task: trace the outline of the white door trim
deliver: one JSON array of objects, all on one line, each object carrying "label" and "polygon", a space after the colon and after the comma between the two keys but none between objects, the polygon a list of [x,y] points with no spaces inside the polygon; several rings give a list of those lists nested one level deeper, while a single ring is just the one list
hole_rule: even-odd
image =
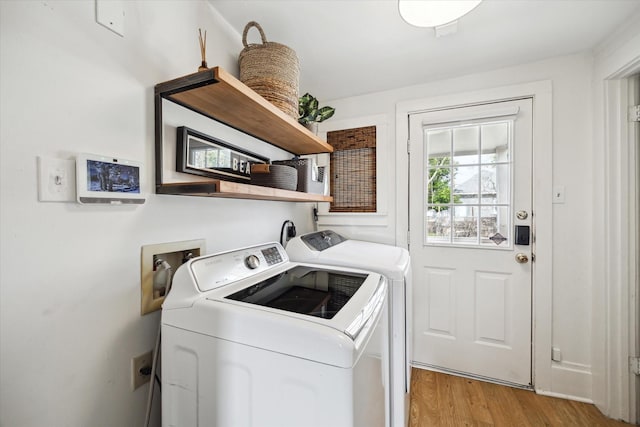
[{"label": "white door trim", "polygon": [[596,330],[594,337],[594,390],[603,390],[594,397],[595,403],[605,415],[630,422],[637,420],[639,408],[634,405],[637,391],[630,375],[628,358],[635,353],[636,326],[633,321],[637,317],[635,299],[635,281],[638,273],[635,261],[637,240],[631,238],[636,232],[636,220],[638,213],[635,203],[637,191],[635,177],[637,173],[635,161],[637,155],[634,145],[630,143],[629,126],[627,116],[629,95],[628,90],[628,77],[640,71],[640,57],[603,79],[603,118],[604,126],[602,150],[604,157],[603,186],[603,214],[601,225],[604,234],[603,261],[603,285],[593,290],[596,297],[604,297],[603,307],[594,306],[594,323],[603,320],[603,327]]},{"label": "white door trim", "polygon": [[552,88],[551,81],[541,81],[530,83],[400,102],[396,106],[396,198],[396,244],[406,248],[408,244],[408,231],[409,181],[407,143],[409,135],[409,113],[445,108],[465,106],[528,97],[533,97],[533,208],[535,225],[536,259],[532,266],[533,286],[533,304],[532,383],[537,392],[551,392],[552,300],[552,178]]}]

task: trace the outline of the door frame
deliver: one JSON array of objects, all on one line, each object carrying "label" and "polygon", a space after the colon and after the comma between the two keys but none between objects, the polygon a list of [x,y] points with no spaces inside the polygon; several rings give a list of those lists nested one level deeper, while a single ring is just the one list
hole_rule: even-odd
[{"label": "door frame", "polygon": [[552,168],[552,84],[550,80],[529,83],[399,102],[396,106],[396,171],[407,170],[406,174],[396,174],[396,245],[408,248],[409,212],[409,160],[408,155],[409,125],[409,114],[447,108],[453,108],[528,97],[533,98],[533,170],[532,175],[533,191],[534,237],[537,256],[532,266],[532,384],[537,393],[551,393],[552,309],[552,176],[549,172]]},{"label": "door frame", "polygon": [[628,119],[629,86],[635,84],[629,79],[640,71],[640,56],[628,62],[622,61],[612,66],[613,70],[597,69],[598,82],[595,95],[598,108],[595,112],[597,119],[595,128],[596,142],[601,138],[602,144],[594,144],[598,151],[594,157],[604,159],[604,168],[596,178],[596,183],[600,182],[597,194],[603,194],[594,201],[602,206],[596,229],[598,233],[607,236],[601,248],[596,248],[595,259],[603,259],[601,266],[594,263],[594,296],[593,319],[594,329],[593,350],[593,401],[606,416],[631,422],[638,420],[640,409],[636,407],[636,397],[640,392],[633,383],[629,367],[629,357],[638,356],[637,327],[634,320],[638,318],[637,289],[637,278],[639,273],[636,263],[640,243],[637,239],[628,237],[638,233],[638,194],[637,181],[638,167],[636,162],[639,155],[632,140]]}]

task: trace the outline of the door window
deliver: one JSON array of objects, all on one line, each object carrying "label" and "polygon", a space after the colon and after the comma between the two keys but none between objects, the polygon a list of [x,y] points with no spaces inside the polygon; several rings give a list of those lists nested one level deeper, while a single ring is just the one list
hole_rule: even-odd
[{"label": "door window", "polygon": [[425,224],[424,245],[453,245],[508,249],[512,247],[511,224],[511,201],[513,120],[484,120],[462,124],[425,126],[424,131],[424,151],[426,158],[424,176],[426,202],[424,218]]}]

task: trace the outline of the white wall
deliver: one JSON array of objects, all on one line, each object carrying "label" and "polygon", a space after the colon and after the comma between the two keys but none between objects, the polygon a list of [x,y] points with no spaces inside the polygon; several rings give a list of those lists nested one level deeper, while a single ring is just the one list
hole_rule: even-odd
[{"label": "white wall", "polygon": [[[130,390],[130,359],[153,348],[160,312],[140,317],[140,247],[146,244],[205,238],[208,253],[278,239],[282,221],[293,218],[300,231],[310,231],[310,204],[154,195],[153,190],[153,87],[157,83],[195,72],[200,62],[197,29],[207,29],[209,66],[220,65],[237,75],[236,57],[242,47],[239,36],[203,1],[125,2],[125,37],[120,37],[96,23],[94,1],[0,1],[0,125],[0,234],[0,426],[140,426],[144,419],[147,385],[134,392]],[[36,156],[71,158],[80,151],[140,160],[147,164],[146,189],[149,193],[147,204],[137,207],[85,206],[72,203],[38,203],[36,180]],[[157,422],[159,409],[156,404],[153,420]]]},{"label": "white wall", "polygon": [[[553,165],[542,165],[553,177],[553,184],[566,187],[566,203],[554,205],[552,222],[555,233],[553,239],[553,312],[549,314],[553,319],[553,346],[561,349],[564,361],[552,364],[551,392],[587,400],[591,398],[590,352],[591,342],[591,272],[585,267],[591,265],[591,249],[594,242],[591,234],[593,193],[591,188],[593,145],[590,123],[592,68],[591,54],[577,54],[518,66],[374,94],[323,102],[336,108],[336,120],[346,120],[362,116],[385,115],[389,118],[388,139],[382,143],[393,147],[397,144],[404,145],[407,141],[395,141],[396,130],[394,121],[396,104],[403,101],[461,93],[550,79],[553,89]],[[389,225],[381,236],[381,227],[346,227],[346,233],[382,241],[395,241],[395,212],[391,211]],[[391,176],[397,176],[407,171],[394,170]],[[395,194],[388,198],[395,204]]]}]

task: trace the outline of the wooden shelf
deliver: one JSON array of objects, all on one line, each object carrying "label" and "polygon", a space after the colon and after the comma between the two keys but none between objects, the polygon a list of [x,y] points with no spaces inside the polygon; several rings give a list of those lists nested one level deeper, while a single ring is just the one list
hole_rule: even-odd
[{"label": "wooden shelf", "polygon": [[294,119],[283,112],[231,75],[218,66],[210,69],[156,85],[155,89],[156,95],[170,100],[185,107],[295,154],[311,154],[332,152],[333,148],[301,125]]},{"label": "wooden shelf", "polygon": [[332,202],[332,197],[328,196],[215,180],[197,182],[163,183],[163,152],[164,147],[162,101],[166,99],[294,154],[312,154],[333,152],[333,148],[292,118],[267,101],[251,89],[219,67],[215,67],[210,69],[155,85],[155,170],[156,194],[163,194],[201,196],[300,202]]},{"label": "wooden shelf", "polygon": [[251,185],[218,180],[184,183],[170,183],[157,186],[156,192],[160,194],[183,195],[210,197],[235,198],[280,201],[305,202],[331,202],[333,197],[316,194],[285,190],[274,188]]}]

